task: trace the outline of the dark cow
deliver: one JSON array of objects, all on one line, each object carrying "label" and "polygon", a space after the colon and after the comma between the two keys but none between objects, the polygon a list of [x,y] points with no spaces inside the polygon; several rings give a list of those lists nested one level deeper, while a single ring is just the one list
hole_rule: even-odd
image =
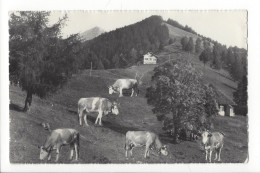
[{"label": "dark cow", "polygon": [[81,98],[78,102],[78,109],[79,119],[79,123],[82,127],[82,118],[84,113],[84,119],[86,126],[88,126],[87,119],[87,114],[93,112],[94,112],[98,113],[97,120],[96,118],[95,124],[97,124],[99,120],[99,125],[102,125],[102,117],[103,115],[107,115],[110,113],[117,115],[119,114],[118,107],[119,104],[116,101],[112,102],[109,100],[105,98],[97,97],[91,97],[89,98]]},{"label": "dark cow", "polygon": [[146,147],[145,151],[144,158],[149,157],[149,149],[153,148],[154,146],[158,153],[167,156],[168,154],[166,145],[162,145],[161,141],[159,139],[158,135],[155,134],[155,133],[147,131],[129,131],[126,133],[125,150],[126,150],[125,157],[128,158],[128,151],[130,151],[130,155],[132,158],[132,152],[133,148],[137,147],[141,147],[145,146]]}]

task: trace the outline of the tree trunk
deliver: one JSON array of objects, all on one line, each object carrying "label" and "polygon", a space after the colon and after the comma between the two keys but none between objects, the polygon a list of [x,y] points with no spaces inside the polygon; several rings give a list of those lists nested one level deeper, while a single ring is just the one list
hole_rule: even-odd
[{"label": "tree trunk", "polygon": [[28,89],[30,90],[27,90],[27,95],[25,100],[24,111],[27,112],[25,111],[30,111],[30,107],[32,102],[32,90]]},{"label": "tree trunk", "polygon": [[177,144],[180,142],[179,139],[179,129],[175,124],[174,131],[173,142]]},{"label": "tree trunk", "polygon": [[178,110],[176,109],[173,113],[174,126],[174,130],[173,141],[175,143],[179,143],[180,142],[179,139],[179,123],[178,119],[179,121],[178,114]]}]

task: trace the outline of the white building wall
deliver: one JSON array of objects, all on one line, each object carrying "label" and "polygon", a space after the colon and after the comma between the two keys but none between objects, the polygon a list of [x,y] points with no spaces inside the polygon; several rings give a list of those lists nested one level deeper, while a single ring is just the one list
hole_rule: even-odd
[{"label": "white building wall", "polygon": [[230,110],[230,116],[233,116],[231,117],[235,116],[233,107],[231,107]]},{"label": "white building wall", "polygon": [[144,61],[143,59],[144,64],[157,64],[157,58],[153,56],[149,53],[144,55]]},{"label": "white building wall", "polygon": [[218,114],[221,116],[225,116],[224,106],[220,106]]}]

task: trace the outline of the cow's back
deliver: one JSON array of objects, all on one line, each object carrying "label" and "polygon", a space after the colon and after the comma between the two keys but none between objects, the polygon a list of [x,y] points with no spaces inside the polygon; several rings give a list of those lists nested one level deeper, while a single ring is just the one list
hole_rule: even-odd
[{"label": "cow's back", "polygon": [[115,82],[114,86],[117,87],[121,87],[125,89],[128,89],[134,87],[132,86],[137,84],[137,80],[135,79],[119,79]]},{"label": "cow's back", "polygon": [[66,128],[67,129],[57,129],[53,131],[54,135],[59,137],[57,139],[58,141],[56,142],[60,142],[64,144],[68,144],[74,141],[77,137],[77,136],[79,133],[78,131],[74,129],[70,129]]},{"label": "cow's back", "polygon": [[152,142],[155,140],[156,136],[153,132],[145,131],[128,131],[126,134],[126,140],[129,141],[133,141],[133,142],[138,144],[145,145],[148,140],[150,140]]},{"label": "cow's back", "polygon": [[94,111],[98,110],[99,106],[101,102],[102,98],[98,97],[90,97],[88,98],[81,98],[78,103],[78,108],[81,109],[86,109],[88,111]]},{"label": "cow's back", "polygon": [[221,144],[221,146],[224,142],[224,135],[219,132],[212,132],[212,135],[210,139],[211,144],[214,144],[212,145],[217,144]]}]

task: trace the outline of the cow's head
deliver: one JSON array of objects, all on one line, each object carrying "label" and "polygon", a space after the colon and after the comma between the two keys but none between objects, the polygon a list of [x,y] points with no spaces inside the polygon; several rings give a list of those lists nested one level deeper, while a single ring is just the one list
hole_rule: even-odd
[{"label": "cow's head", "polygon": [[111,110],[112,114],[117,115],[119,114],[118,106],[121,105],[115,101],[112,103],[112,105]]},{"label": "cow's head", "polygon": [[203,131],[201,135],[202,139],[202,141],[201,141],[203,145],[207,145],[205,144],[209,141],[207,140],[213,135],[208,131]]},{"label": "cow's head", "polygon": [[50,153],[50,151],[49,151],[45,148],[42,146],[38,148],[40,148],[40,158],[38,159],[42,160],[46,159],[48,157]]},{"label": "cow's head", "polygon": [[116,88],[112,86],[107,87],[109,88],[109,94],[118,93],[118,92],[117,88]]},{"label": "cow's head", "polygon": [[168,155],[167,146],[165,145],[163,145],[160,150],[159,152],[161,153],[159,154],[163,154],[161,155],[167,156]]}]

